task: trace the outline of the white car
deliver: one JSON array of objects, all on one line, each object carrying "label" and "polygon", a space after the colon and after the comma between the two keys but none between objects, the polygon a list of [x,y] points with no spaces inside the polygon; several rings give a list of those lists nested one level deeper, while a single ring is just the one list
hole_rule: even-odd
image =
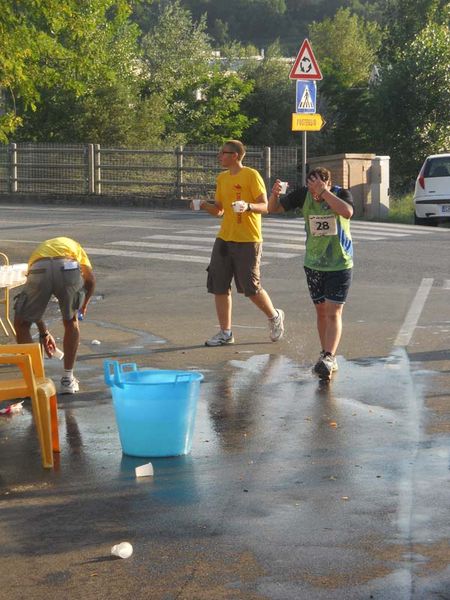
[{"label": "white car", "polygon": [[420,225],[436,225],[441,222],[450,221],[450,154],[438,154],[427,157],[420,171],[415,184],[414,201],[414,223]]}]

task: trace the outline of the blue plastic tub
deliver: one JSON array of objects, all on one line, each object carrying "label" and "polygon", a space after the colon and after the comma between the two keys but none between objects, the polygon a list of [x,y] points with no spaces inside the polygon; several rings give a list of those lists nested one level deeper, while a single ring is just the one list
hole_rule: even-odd
[{"label": "blue plastic tub", "polygon": [[123,452],[129,456],[148,457],[177,456],[187,454],[191,451],[200,383],[203,378],[202,373],[173,370],[138,370],[135,363],[120,364],[116,361],[104,361],[105,383],[111,387],[116,420]]}]

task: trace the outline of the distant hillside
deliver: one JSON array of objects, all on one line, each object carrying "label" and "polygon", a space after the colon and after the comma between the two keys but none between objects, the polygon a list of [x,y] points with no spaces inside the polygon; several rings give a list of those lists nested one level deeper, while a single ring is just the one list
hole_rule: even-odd
[{"label": "distant hillside", "polygon": [[253,44],[259,49],[266,48],[277,39],[280,39],[282,50],[287,55],[293,55],[298,49],[299,45],[307,34],[309,24],[313,21],[321,21],[324,17],[333,16],[339,7],[349,7],[363,16],[376,19],[379,1],[349,0],[248,0],[181,0],[180,4],[190,10],[195,20],[199,19],[202,14],[207,14],[208,32],[214,40],[216,45],[220,46],[234,40],[247,44]]}]

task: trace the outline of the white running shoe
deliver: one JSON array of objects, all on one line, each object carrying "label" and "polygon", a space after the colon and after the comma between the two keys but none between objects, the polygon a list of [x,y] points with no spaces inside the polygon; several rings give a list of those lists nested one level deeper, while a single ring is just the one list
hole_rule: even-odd
[{"label": "white running shoe", "polygon": [[332,373],[338,370],[338,366],[336,358],[329,354],[325,354],[319,362],[315,365],[314,369],[321,379],[330,380]]},{"label": "white running shoe", "polygon": [[75,377],[71,378],[67,377],[62,377],[60,383],[60,394],[73,394],[79,392],[79,381]]},{"label": "white running shoe", "polygon": [[312,369],[313,372],[317,374],[319,374],[318,367],[325,355],[325,351],[322,350],[320,353],[318,358]]},{"label": "white running shoe", "polygon": [[284,319],[285,315],[282,309],[277,309],[277,316],[269,320],[270,336],[271,341],[275,342],[279,340],[283,337],[284,331]]},{"label": "white running shoe", "polygon": [[212,346],[210,347],[218,346],[234,344],[234,339],[233,334],[227,335],[221,330],[218,333],[204,343],[207,346]]}]

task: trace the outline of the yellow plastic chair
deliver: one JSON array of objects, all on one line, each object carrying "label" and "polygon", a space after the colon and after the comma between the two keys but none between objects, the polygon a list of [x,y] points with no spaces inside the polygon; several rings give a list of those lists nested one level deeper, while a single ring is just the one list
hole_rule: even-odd
[{"label": "yellow plastic chair", "polygon": [[53,452],[60,452],[57,411],[57,399],[55,386],[53,381],[45,376],[41,347],[39,343],[31,343],[27,344],[14,344],[0,345],[0,365],[14,365],[21,371],[21,378],[8,379],[0,378],[0,401],[11,400],[23,397],[30,397],[32,402],[32,409],[41,451],[43,468],[53,468],[54,464]]}]

